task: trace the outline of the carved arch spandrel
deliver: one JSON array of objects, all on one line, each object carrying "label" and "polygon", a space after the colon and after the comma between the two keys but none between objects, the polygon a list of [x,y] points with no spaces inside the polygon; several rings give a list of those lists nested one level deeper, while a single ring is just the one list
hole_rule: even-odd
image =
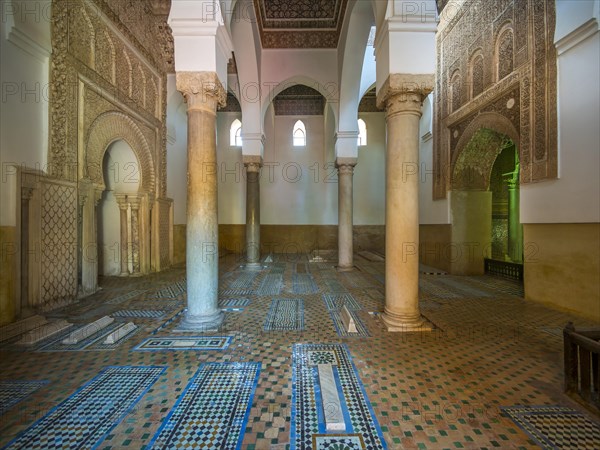
[{"label": "carved arch spandrel", "polygon": [[451,189],[468,189],[487,190],[492,167],[497,156],[503,148],[503,143],[510,139],[520,151],[520,135],[508,118],[496,113],[480,113],[468,126],[457,143],[456,150],[452,156],[451,167]]},{"label": "carved arch spandrel", "polygon": [[140,172],[140,189],[150,193],[154,193],[156,184],[155,167],[151,149],[137,124],[128,116],[120,112],[111,111],[98,116],[90,127],[86,143],[86,150],[84,160],[86,176],[101,189],[105,188],[102,168],[104,155],[110,144],[121,139],[127,142],[132,149],[138,159]]}]

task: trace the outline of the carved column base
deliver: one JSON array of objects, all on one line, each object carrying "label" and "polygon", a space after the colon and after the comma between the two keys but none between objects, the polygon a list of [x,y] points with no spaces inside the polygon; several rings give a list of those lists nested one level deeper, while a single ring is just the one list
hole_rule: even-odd
[{"label": "carved column base", "polygon": [[187,313],[178,326],[174,331],[177,332],[186,332],[190,331],[201,332],[219,331],[224,319],[224,313],[219,310],[213,314],[203,315],[192,315]]},{"label": "carved column base", "polygon": [[386,327],[388,332],[405,332],[428,331],[433,331],[433,325],[424,317],[419,314],[417,315],[408,315],[393,313],[386,309],[381,317]]}]

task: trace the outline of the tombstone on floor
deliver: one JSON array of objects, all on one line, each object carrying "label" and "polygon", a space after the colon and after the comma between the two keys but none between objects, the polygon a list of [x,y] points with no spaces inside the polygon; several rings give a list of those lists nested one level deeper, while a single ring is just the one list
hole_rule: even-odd
[{"label": "tombstone on floor", "polygon": [[96,333],[111,324],[115,319],[108,316],[105,316],[70,333],[69,336],[62,341],[62,344],[67,345],[71,345],[76,344],[82,340]]},{"label": "tombstone on floor", "polygon": [[61,319],[47,324],[32,330],[23,335],[21,339],[16,343],[23,345],[31,345],[41,341],[63,331],[72,326],[73,325],[65,320]]},{"label": "tombstone on floor", "polygon": [[346,305],[345,304],[342,308],[340,316],[345,330],[349,333],[358,333],[355,322],[354,318],[351,314]]}]

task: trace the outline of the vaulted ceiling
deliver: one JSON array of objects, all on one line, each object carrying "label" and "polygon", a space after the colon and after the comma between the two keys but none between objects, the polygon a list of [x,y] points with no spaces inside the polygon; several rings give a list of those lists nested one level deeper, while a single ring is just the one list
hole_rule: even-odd
[{"label": "vaulted ceiling", "polygon": [[263,48],[337,48],[340,33],[347,4],[347,0],[254,0],[254,4]]}]

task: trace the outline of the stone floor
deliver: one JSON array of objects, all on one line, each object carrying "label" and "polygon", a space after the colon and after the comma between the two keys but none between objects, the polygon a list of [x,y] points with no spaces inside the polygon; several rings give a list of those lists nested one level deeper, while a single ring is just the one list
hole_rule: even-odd
[{"label": "stone floor", "polygon": [[[46,313],[46,318],[65,319],[80,327],[108,314],[119,323],[134,322],[139,329],[116,345],[101,345],[103,331],[76,345],[63,347],[56,336],[26,349],[8,340],[0,348],[0,448],[119,448],[332,449],[456,449],[600,448],[600,421],[562,394],[562,327],[570,320],[578,326],[598,325],[540,305],[524,301],[520,285],[493,277],[457,277],[424,270],[420,280],[422,312],[437,328],[428,333],[387,334],[378,315],[384,304],[384,264],[357,257],[353,273],[337,273],[330,262],[309,263],[307,259],[277,254],[260,272],[245,272],[239,259],[231,255],[221,258],[221,306],[226,312],[225,324],[219,332],[191,335],[173,332],[185,306],[185,270],[181,268],[142,278],[110,278],[101,280],[100,292],[64,309]],[[346,426],[339,432],[325,430],[326,405],[322,405],[316,366],[331,363]],[[358,334],[347,334],[340,321],[340,310],[345,304],[357,323]]]}]

